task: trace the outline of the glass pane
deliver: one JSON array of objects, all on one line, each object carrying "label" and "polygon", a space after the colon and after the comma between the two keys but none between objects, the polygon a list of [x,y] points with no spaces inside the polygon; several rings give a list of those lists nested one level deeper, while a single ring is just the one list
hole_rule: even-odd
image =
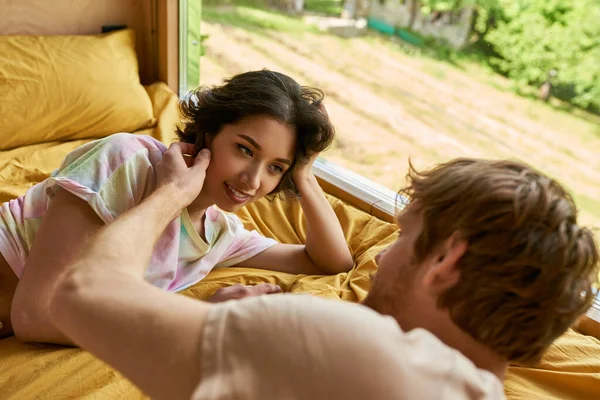
[{"label": "glass pane", "polygon": [[202,0],[180,0],[180,10],[186,10],[180,14],[180,96],[185,96],[185,94],[199,86],[200,66],[200,58],[202,51],[202,47],[200,31],[202,7]]},{"label": "glass pane", "polygon": [[[515,2],[511,0],[477,1],[345,0],[232,0],[228,1],[206,0],[202,3],[201,32],[209,37],[205,40],[206,54],[200,58],[200,84],[220,84],[224,78],[249,70],[268,68],[288,74],[302,84],[319,87],[326,93],[326,104],[338,133],[334,147],[323,156],[395,191],[403,184],[409,158],[418,169],[457,157],[505,158],[522,160],[556,178],[573,193],[586,224],[600,225],[600,63],[599,25],[600,3],[594,0],[543,2]],[[201,1],[188,0],[188,31],[196,27]],[[188,89],[196,71],[197,54],[188,58]]]}]

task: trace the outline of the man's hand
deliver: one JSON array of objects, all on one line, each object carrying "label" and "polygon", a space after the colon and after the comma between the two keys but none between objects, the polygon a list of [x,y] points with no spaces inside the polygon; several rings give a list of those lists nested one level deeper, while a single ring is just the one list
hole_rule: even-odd
[{"label": "man's hand", "polygon": [[177,201],[181,201],[181,208],[185,207],[191,203],[198,195],[202,189],[207,168],[210,162],[210,151],[206,149],[201,150],[195,158],[193,158],[194,144],[176,142],[170,145],[169,149],[163,154],[163,159],[156,165],[157,179],[157,189],[167,186],[172,185],[177,192]]},{"label": "man's hand", "polygon": [[277,285],[264,283],[253,286],[249,286],[241,284],[237,284],[229,287],[222,288],[216,291],[208,300],[210,302],[216,303],[225,301],[242,299],[248,297],[258,296],[268,294],[272,294],[281,293],[281,288]]}]

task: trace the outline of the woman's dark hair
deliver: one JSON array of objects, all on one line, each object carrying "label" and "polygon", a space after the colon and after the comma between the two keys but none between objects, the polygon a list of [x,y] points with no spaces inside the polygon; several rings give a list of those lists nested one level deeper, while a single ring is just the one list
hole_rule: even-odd
[{"label": "woman's dark hair", "polygon": [[215,137],[226,124],[233,124],[247,117],[265,115],[291,127],[295,130],[297,138],[294,162],[283,177],[280,183],[269,195],[275,195],[280,193],[286,196],[297,197],[298,192],[291,178],[292,172],[298,165],[307,162],[311,156],[326,149],[332,143],[335,131],[328,118],[319,108],[324,97],[323,93],[318,89],[302,86],[286,75],[268,70],[262,70],[239,74],[225,81],[225,85],[212,87],[199,87],[185,100],[180,103],[180,110],[185,120],[177,132],[180,141],[195,144],[197,152],[206,146],[207,139]]}]

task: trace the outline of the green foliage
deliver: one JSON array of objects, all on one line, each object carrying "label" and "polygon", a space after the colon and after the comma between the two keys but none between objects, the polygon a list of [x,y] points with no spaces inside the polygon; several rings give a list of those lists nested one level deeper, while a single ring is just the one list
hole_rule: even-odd
[{"label": "green foliage", "polygon": [[[511,78],[515,83],[516,88],[523,89],[529,86],[538,87],[549,79],[553,86],[552,94],[579,107],[600,110],[600,0],[419,0],[422,12],[458,10],[465,7],[476,7],[476,18],[473,24],[474,44],[463,55],[483,59],[497,71]],[[307,26],[299,19],[268,10],[269,0],[204,0],[205,5],[237,5],[231,9],[207,7],[203,16],[207,21],[220,22],[252,29],[266,29],[299,32],[314,29]],[[341,11],[343,0],[305,0],[305,9],[310,12],[337,14]],[[442,58],[449,60],[462,56],[447,48],[448,54],[441,54]],[[428,46],[437,54],[445,47],[430,42]],[[550,76],[550,71],[557,71],[556,76]]]},{"label": "green foliage", "polygon": [[[496,69],[514,80],[518,87],[528,85],[539,86],[549,79],[554,87],[553,93],[578,106],[600,110],[600,1],[596,0],[420,0],[422,6],[427,10],[438,10],[442,11],[455,10],[468,6],[476,7],[477,15],[473,28],[476,36],[491,47],[489,63]],[[557,72],[556,76],[549,75],[552,70]]]},{"label": "green foliage", "polygon": [[498,22],[497,26],[486,35],[485,39],[492,44],[500,57],[491,60],[492,64],[520,84],[540,85],[548,79],[550,70],[557,70],[557,75],[550,80],[557,87],[571,87],[573,93],[571,101],[578,106],[600,108],[600,3],[595,0],[581,0],[570,2],[559,0],[530,1],[520,0],[512,2],[505,7],[504,20]]},{"label": "green foliage", "polygon": [[231,26],[235,26],[251,30],[268,30],[298,33],[308,31],[317,31],[316,27],[307,25],[300,19],[273,11],[269,9],[264,9],[242,6],[237,6],[232,8],[225,8],[205,7],[203,13],[203,20],[208,22],[219,23]]},{"label": "green foliage", "polygon": [[186,67],[186,90],[191,90],[195,88],[199,85],[200,62],[200,57],[203,52],[203,36],[200,32],[200,24],[202,12],[202,0],[188,0],[188,8],[186,16],[187,31],[186,46],[186,52],[188,60],[188,63]]},{"label": "green foliage", "polygon": [[304,4],[304,8],[306,11],[317,12],[315,13],[337,16],[341,15],[343,4],[343,0],[305,0]]}]

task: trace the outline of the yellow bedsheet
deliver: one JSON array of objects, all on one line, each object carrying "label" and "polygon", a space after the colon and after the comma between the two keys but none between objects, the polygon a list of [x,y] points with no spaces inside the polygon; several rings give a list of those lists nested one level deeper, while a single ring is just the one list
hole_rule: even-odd
[{"label": "yellow bedsheet", "polygon": [[[81,350],[54,346],[21,344],[13,338],[0,340],[0,398],[29,399],[35,398],[68,399],[138,398],[143,396],[126,380],[89,354]],[[369,286],[369,276],[375,271],[374,256],[396,238],[395,226],[381,221],[342,203],[338,199],[331,198],[332,205],[343,224],[345,233],[356,260],[356,268],[350,272],[333,276],[301,276],[253,269],[231,268],[218,269],[198,284],[186,290],[183,294],[201,299],[206,298],[218,288],[235,283],[249,283],[270,282],[279,284],[287,292],[308,293],[339,300],[357,301],[365,297]],[[263,200],[242,211],[240,215],[247,225],[256,227],[260,232],[284,242],[299,243],[305,238],[299,204]]]},{"label": "yellow bedsheet", "polygon": [[[19,343],[13,338],[0,340],[0,399],[60,398],[65,399],[143,398],[142,394],[125,379],[91,355],[83,350],[42,345],[27,345]],[[395,227],[344,204],[337,199],[329,198],[344,227],[344,231],[356,260],[356,266],[350,273],[327,277],[300,276],[254,269],[228,268],[215,270],[203,281],[187,290],[183,294],[203,300],[218,288],[236,283],[250,284],[268,282],[279,284],[286,291],[294,293],[306,292],[336,300],[358,301],[364,298],[369,287],[369,277],[375,270],[374,255],[393,241],[395,237]],[[536,368],[511,368],[506,381],[506,392],[509,399],[570,399],[574,400],[597,399],[600,388],[600,340],[569,331],[550,350],[542,363]],[[282,241],[299,243],[304,237],[301,211],[297,203],[273,202],[263,200],[238,213],[247,225],[255,228],[264,234]]]},{"label": "yellow bedsheet", "polygon": [[[125,379],[87,352],[77,349],[43,345],[28,345],[19,343],[13,338],[0,340],[0,399],[81,399],[144,398],[142,394]],[[356,266],[351,272],[334,276],[300,276],[252,269],[230,268],[215,270],[201,282],[185,291],[185,295],[200,299],[206,298],[218,288],[236,283],[252,284],[266,282],[279,284],[286,292],[312,294],[336,300],[359,301],[365,297],[370,285],[370,277],[375,271],[374,256],[393,241],[396,235],[395,227],[343,203],[335,198],[329,199],[342,224],[348,242],[356,261]],[[538,368],[511,368],[506,383],[506,392],[509,399],[600,399],[600,340],[569,331],[551,349]],[[86,141],[66,142],[30,146],[0,153],[0,201],[5,201],[23,193],[30,186],[46,178],[68,152]],[[297,202],[268,201],[263,199],[238,213],[246,225],[265,235],[287,243],[301,243],[306,235],[301,210]],[[173,126],[176,116],[175,97],[159,85],[146,88],[152,97],[158,122],[157,127],[141,133],[150,134],[168,143],[173,136]]]}]

